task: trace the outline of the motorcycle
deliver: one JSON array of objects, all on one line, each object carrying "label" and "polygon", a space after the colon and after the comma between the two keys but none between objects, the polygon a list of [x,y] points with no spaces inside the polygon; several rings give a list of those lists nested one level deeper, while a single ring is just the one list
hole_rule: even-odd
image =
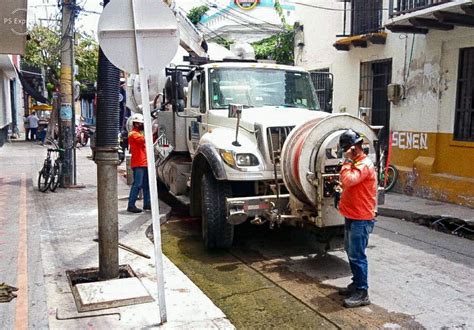
[{"label": "motorcycle", "polygon": [[89,140],[90,134],[89,128],[81,122],[77,125],[76,130],[76,145],[84,147],[85,146],[86,146]]},{"label": "motorcycle", "polygon": [[128,133],[126,130],[122,130],[118,135],[118,139],[119,145],[118,149],[119,163],[118,165],[122,164],[122,163],[125,159],[125,152],[128,148]]}]

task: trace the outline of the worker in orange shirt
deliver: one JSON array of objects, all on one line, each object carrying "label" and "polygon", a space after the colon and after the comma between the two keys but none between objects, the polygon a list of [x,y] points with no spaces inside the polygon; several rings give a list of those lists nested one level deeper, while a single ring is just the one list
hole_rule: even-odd
[{"label": "worker in orange shirt", "polygon": [[368,260],[365,252],[368,244],[369,235],[374,230],[377,194],[377,182],[374,164],[364,152],[362,145],[364,139],[356,132],[350,129],[340,135],[339,144],[344,153],[345,159],[340,174],[340,180],[342,187],[342,193],[338,211],[345,217],[345,249],[347,253],[352,274],[352,283],[338,292],[347,297],[344,301],[344,306],[348,308],[362,306],[370,304],[368,293]]},{"label": "worker in orange shirt", "polygon": [[129,196],[127,212],[138,213],[142,212],[142,209],[138,208],[135,204],[139,194],[140,189],[142,189],[144,198],[143,207],[144,210],[150,210],[151,208],[149,185],[148,176],[146,150],[145,146],[144,125],[144,119],[142,114],[137,113],[132,116],[132,121],[133,127],[128,136],[128,140],[131,156],[131,166],[133,173],[133,181]]}]

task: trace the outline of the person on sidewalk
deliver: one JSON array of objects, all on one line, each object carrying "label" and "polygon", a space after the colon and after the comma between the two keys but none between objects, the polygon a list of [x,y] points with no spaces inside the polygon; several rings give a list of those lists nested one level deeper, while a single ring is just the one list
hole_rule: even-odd
[{"label": "person on sidewalk", "polygon": [[135,204],[139,194],[140,189],[142,189],[144,198],[143,209],[146,210],[150,210],[151,208],[147,164],[144,130],[144,120],[142,114],[137,113],[132,116],[132,121],[133,127],[128,136],[128,140],[131,156],[131,166],[133,173],[133,181],[129,196],[127,212],[138,213],[142,212],[142,209],[137,208]]},{"label": "person on sidewalk", "polygon": [[342,187],[342,193],[338,211],[345,217],[345,249],[347,253],[352,274],[352,283],[338,292],[347,297],[344,301],[344,306],[348,308],[362,306],[370,304],[368,293],[368,263],[366,251],[370,234],[373,230],[375,221],[377,186],[376,172],[374,165],[364,152],[362,147],[363,139],[357,132],[349,129],[340,136],[339,144],[344,153],[345,160],[342,166],[340,174],[340,180]]},{"label": "person on sidewalk", "polygon": [[39,119],[36,115],[35,111],[33,111],[28,117],[28,121],[30,133],[31,134],[30,138],[32,141],[36,141],[37,139],[37,132],[39,124]]},{"label": "person on sidewalk", "polygon": [[30,133],[29,122],[28,117],[25,113],[24,115],[24,119],[23,117],[24,124],[25,134],[25,140],[28,141],[29,141],[29,137]]}]

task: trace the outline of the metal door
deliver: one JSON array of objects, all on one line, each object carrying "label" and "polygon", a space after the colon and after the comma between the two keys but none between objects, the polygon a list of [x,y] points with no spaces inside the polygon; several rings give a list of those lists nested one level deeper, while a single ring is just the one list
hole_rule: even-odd
[{"label": "metal door", "polygon": [[382,145],[383,144],[387,143],[390,129],[390,103],[387,96],[387,88],[391,81],[392,59],[386,60],[361,63],[359,107],[366,107],[371,108],[370,121],[371,125],[380,125],[384,126],[380,136]]}]

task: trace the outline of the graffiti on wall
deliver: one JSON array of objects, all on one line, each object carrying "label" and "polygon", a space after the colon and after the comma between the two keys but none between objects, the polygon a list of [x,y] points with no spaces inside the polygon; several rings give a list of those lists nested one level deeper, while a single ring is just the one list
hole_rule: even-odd
[{"label": "graffiti on wall", "polygon": [[427,133],[419,132],[395,131],[392,134],[392,147],[397,147],[404,150],[409,149],[428,150],[428,137]]}]

